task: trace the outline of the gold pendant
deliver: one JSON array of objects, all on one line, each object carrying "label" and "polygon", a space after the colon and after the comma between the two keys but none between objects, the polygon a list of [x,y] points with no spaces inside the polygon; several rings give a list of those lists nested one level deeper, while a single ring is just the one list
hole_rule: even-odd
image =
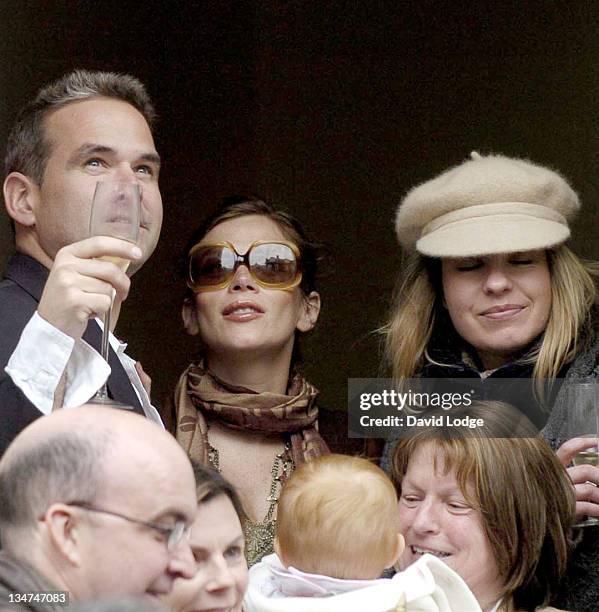
[{"label": "gold pendant", "polygon": [[246,559],[249,567],[257,563],[265,556],[274,553],[274,543],[276,520],[274,519],[261,523],[254,523],[248,520],[245,522],[244,531],[246,542]]}]

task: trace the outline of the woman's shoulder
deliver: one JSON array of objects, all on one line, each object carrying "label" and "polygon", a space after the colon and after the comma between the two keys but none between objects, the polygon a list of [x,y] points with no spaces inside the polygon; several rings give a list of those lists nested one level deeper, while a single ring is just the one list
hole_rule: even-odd
[{"label": "woman's shoulder", "polygon": [[594,377],[599,377],[599,333],[596,333],[585,343],[585,347],[576,356],[568,369],[566,376],[569,378]]}]

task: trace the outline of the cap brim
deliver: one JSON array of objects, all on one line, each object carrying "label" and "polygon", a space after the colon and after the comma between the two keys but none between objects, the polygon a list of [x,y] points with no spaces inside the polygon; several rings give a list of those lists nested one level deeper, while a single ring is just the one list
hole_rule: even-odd
[{"label": "cap brim", "polygon": [[416,241],[416,250],[424,255],[432,257],[466,257],[533,250],[550,248],[566,241],[570,235],[570,229],[565,225],[551,220],[532,217],[508,215],[499,215],[464,219],[439,227]]}]

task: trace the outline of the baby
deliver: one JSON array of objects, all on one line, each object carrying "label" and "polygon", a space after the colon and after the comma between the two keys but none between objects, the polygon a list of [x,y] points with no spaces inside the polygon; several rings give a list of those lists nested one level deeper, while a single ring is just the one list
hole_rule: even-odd
[{"label": "baby", "polygon": [[333,454],[315,459],[296,470],[284,486],[278,503],[275,548],[276,554],[266,557],[250,570],[250,582],[243,608],[245,612],[314,612],[321,611],[358,612],[449,611],[476,612],[481,608],[460,577],[438,559],[427,554],[406,570],[389,579],[378,578],[385,569],[393,566],[403,551],[404,542],[399,530],[396,492],[393,485],[383,471],[365,459]]}]

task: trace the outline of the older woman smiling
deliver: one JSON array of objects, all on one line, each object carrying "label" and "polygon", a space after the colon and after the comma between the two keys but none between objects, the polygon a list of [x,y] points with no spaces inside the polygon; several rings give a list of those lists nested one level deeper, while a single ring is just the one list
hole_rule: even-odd
[{"label": "older woman smiling", "polygon": [[[512,435],[517,413],[511,406],[489,403],[472,406],[466,413],[481,418],[485,425],[480,429],[433,427],[402,438],[395,447],[392,474],[400,490],[399,517],[407,547],[400,563],[404,569],[427,553],[437,556],[461,576],[477,598],[483,611],[505,612],[541,610],[556,595],[560,578],[564,574],[570,545],[569,530],[574,514],[574,494],[565,470],[544,440],[539,437],[518,437],[528,432],[519,431],[516,437],[500,437]],[[455,411],[464,415],[466,409],[462,408]]]}]

